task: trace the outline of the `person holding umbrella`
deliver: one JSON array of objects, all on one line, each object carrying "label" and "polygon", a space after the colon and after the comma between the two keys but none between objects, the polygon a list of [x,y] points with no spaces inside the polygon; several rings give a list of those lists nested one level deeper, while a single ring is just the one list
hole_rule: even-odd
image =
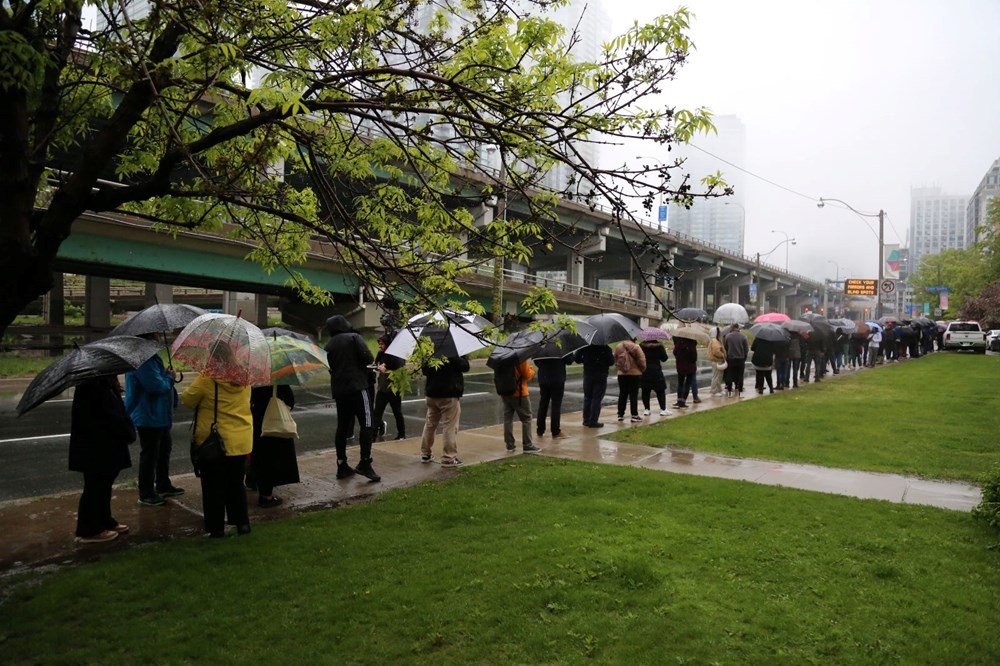
[{"label": "person holding umbrella", "polygon": [[181,403],[195,410],[194,442],[203,443],[215,427],[225,444],[225,456],[221,463],[202,465],[195,471],[200,475],[205,531],[213,538],[225,537],[225,522],[236,525],[238,534],[245,535],[251,532],[244,481],[246,456],[251,453],[253,445],[253,420],[250,408],[251,386],[232,382],[229,376],[242,374],[231,348],[223,338],[209,344],[207,364],[189,387],[180,394]]},{"label": "person holding umbrella", "polygon": [[528,388],[527,384],[535,375],[535,370],[527,359],[514,364],[513,368],[514,380],[514,392],[510,395],[501,395],[503,407],[503,431],[506,450],[511,453],[517,449],[514,435],[513,418],[516,413],[522,425],[522,452],[527,453],[536,453],[542,450],[533,443],[531,438],[532,420],[531,404],[528,398]]},{"label": "person holding umbrella", "polygon": [[724,343],[727,360],[727,365],[725,377],[726,390],[727,396],[731,396],[735,386],[736,398],[742,395],[746,360],[749,353],[749,343],[745,335],[741,332],[738,324],[733,323],[730,328],[730,332],[724,337]]},{"label": "person holding umbrella", "polygon": [[583,414],[583,427],[602,428],[604,424],[599,421],[602,402],[607,389],[608,368],[615,364],[615,359],[607,344],[590,344],[575,351],[574,361],[583,365],[583,391],[584,395]]},{"label": "person holding umbrella", "polygon": [[641,377],[646,367],[646,359],[641,347],[631,340],[623,340],[616,347],[613,353],[615,359],[616,371],[619,388],[617,419],[623,422],[627,403],[629,407],[632,421],[637,422],[642,420],[638,412],[638,397],[641,381]]},{"label": "person holding umbrella", "polygon": [[661,364],[669,359],[666,350],[658,339],[643,340],[640,346],[645,357],[646,366],[642,373],[640,381],[641,397],[645,416],[650,415],[650,400],[651,394],[655,394],[660,408],[660,415],[665,416],[671,414],[666,405],[666,384]]},{"label": "person holding umbrella", "polygon": [[[370,368],[375,360],[363,339],[350,325],[343,315],[334,315],[327,320],[326,327],[331,337],[325,348],[330,368],[331,392],[337,411],[337,429],[335,435],[337,462],[336,479],[344,479],[358,473],[374,482],[380,481],[380,477],[372,467],[372,445],[374,434],[374,422],[369,386]],[[355,420],[359,425],[360,462],[353,470],[347,463],[347,439],[353,432]]]},{"label": "person holding umbrella", "polygon": [[75,539],[80,543],[98,543],[112,540],[129,530],[128,526],[119,523],[111,514],[112,487],[121,469],[132,467],[128,444],[136,440],[136,431],[127,413],[121,395],[122,389],[116,376],[110,375],[89,379],[78,385],[74,393],[69,451],[69,469],[84,474],[84,488],[79,501]]},{"label": "person holding umbrella", "polygon": [[539,402],[536,426],[536,433],[538,437],[544,436],[546,429],[546,419],[550,417],[551,435],[553,439],[559,439],[567,437],[561,430],[561,406],[565,390],[565,384],[567,376],[566,367],[573,363],[573,354],[568,354],[563,357],[534,358],[537,371],[537,381],[539,388]]},{"label": "person holding umbrella", "polygon": [[421,368],[426,378],[425,392],[427,411],[421,442],[421,462],[430,464],[433,460],[432,450],[438,425],[442,427],[444,453],[441,463],[442,467],[457,467],[463,463],[457,456],[457,435],[461,412],[461,398],[464,392],[464,373],[471,369],[468,359],[463,356],[432,359]]},{"label": "person holding umbrella", "polygon": [[[171,430],[173,423],[173,413],[177,395],[175,387],[180,375],[172,368],[166,368],[159,354],[155,354],[137,369],[125,374],[125,407],[138,433],[140,448],[138,478],[139,504],[145,506],[159,506],[165,503],[165,498],[184,494],[184,490],[173,485],[169,475],[170,460],[172,448]],[[156,333],[146,333],[138,336],[148,340],[155,340]]]},{"label": "person holding umbrella", "polygon": [[692,391],[692,386],[697,370],[697,344],[695,340],[675,335],[674,342],[673,355],[675,359],[678,380],[677,399],[673,406],[685,410],[688,393]]},{"label": "person holding umbrella", "polygon": [[706,354],[707,358],[712,364],[712,377],[710,391],[711,396],[722,396],[722,390],[723,378],[727,364],[725,349],[722,340],[722,328],[717,325],[714,329],[714,334],[709,341]]}]

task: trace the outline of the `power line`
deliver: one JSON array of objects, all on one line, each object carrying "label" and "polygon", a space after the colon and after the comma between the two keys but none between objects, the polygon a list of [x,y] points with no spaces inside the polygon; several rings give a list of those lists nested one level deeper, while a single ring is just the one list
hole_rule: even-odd
[{"label": "power line", "polygon": [[700,151],[709,156],[764,182],[815,203],[820,200],[818,197],[810,196],[797,191],[758,175],[740,166],[711,153],[692,143],[688,143],[687,145]]}]

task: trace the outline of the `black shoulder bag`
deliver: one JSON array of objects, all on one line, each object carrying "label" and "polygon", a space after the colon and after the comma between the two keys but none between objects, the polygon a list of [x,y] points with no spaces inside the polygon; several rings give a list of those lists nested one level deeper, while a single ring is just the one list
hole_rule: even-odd
[{"label": "black shoulder bag", "polygon": [[[200,471],[206,467],[216,465],[222,462],[227,455],[224,441],[217,428],[218,408],[218,386],[215,382],[213,423],[212,421],[209,434],[200,444],[195,441],[194,433],[192,436],[190,453],[196,476],[200,476]],[[195,410],[193,431],[197,430],[197,409]]]}]

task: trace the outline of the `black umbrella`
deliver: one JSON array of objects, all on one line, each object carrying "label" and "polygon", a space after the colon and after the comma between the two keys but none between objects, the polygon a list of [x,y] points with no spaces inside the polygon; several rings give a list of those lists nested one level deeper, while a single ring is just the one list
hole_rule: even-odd
[{"label": "black umbrella", "polygon": [[110,335],[115,336],[127,335],[134,336],[139,336],[151,333],[164,333],[184,328],[189,323],[197,317],[207,312],[203,309],[189,304],[155,304],[135,314],[112,330]]},{"label": "black umbrella", "polygon": [[164,347],[160,343],[133,336],[113,336],[78,347],[39,373],[26,389],[16,408],[19,416],[67,389],[89,379],[117,374],[136,369]]},{"label": "black umbrella", "polygon": [[535,360],[549,359],[561,359],[572,354],[578,349],[588,345],[588,341],[596,332],[596,327],[586,322],[581,321],[575,322],[576,332],[563,327],[553,334],[548,334],[546,342],[531,355]]},{"label": "black umbrella", "polygon": [[708,315],[707,311],[701,308],[691,307],[686,307],[678,310],[673,313],[673,317],[685,321],[706,320],[708,319]]},{"label": "black umbrella", "polygon": [[632,340],[638,337],[641,331],[641,327],[623,315],[616,313],[603,313],[588,317],[587,322],[595,327],[595,331],[591,336],[586,337],[588,344],[605,345],[624,340]]},{"label": "black umbrella", "polygon": [[522,330],[514,333],[497,343],[486,362],[487,366],[494,369],[509,364],[517,364],[531,357],[532,353],[538,349],[544,341],[544,334],[537,330]]},{"label": "black umbrella", "polygon": [[809,312],[804,314],[800,318],[800,320],[805,321],[811,325],[812,325],[815,330],[829,333],[833,333],[833,326],[830,321],[824,316],[817,313]]},{"label": "black umbrella", "polygon": [[781,327],[791,332],[798,333],[810,333],[814,331],[814,329],[810,323],[802,320],[790,320],[779,323]]},{"label": "black umbrella", "polygon": [[761,322],[750,327],[750,332],[758,339],[769,342],[784,342],[790,340],[790,334],[788,330],[775,323]]},{"label": "black umbrella", "polygon": [[291,337],[303,341],[314,342],[311,337],[305,334],[293,331],[280,327],[271,327],[260,330],[267,339],[268,338],[273,339],[284,336]]}]

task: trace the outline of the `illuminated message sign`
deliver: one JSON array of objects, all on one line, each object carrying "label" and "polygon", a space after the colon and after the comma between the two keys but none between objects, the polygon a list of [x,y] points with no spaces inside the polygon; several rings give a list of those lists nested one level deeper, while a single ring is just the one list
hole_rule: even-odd
[{"label": "illuminated message sign", "polygon": [[845,295],[852,296],[877,296],[878,279],[846,279],[844,290]]}]

